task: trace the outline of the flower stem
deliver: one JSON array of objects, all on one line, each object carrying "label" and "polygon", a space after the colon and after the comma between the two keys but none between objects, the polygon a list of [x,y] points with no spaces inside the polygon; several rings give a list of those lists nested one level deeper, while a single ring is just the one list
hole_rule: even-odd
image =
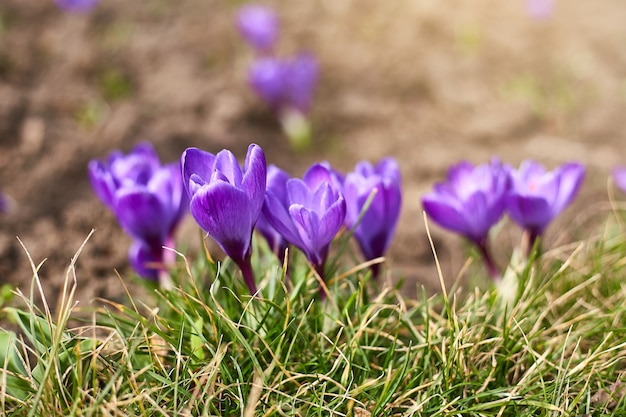
[{"label": "flower stem", "polygon": [[[324,267],[324,263],[318,265],[314,265],[314,268],[317,273],[321,279],[324,284],[326,282],[325,277]],[[320,285],[320,298],[323,302],[327,297],[327,293],[326,288],[324,285]]]},{"label": "flower stem", "polygon": [[250,294],[254,296],[257,292],[257,288],[255,282],[254,274],[251,263],[251,256],[248,254],[245,258],[241,260],[236,262],[240,269],[242,273],[245,282],[248,287]]},{"label": "flower stem", "polygon": [[496,282],[500,281],[502,277],[500,272],[497,266],[494,261],[490,251],[489,252],[488,246],[486,242],[478,244],[476,244],[483,258],[483,260],[492,279]]}]

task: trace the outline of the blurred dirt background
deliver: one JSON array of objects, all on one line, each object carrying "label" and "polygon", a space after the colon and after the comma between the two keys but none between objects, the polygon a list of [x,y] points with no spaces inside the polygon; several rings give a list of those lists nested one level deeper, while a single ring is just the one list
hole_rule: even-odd
[{"label": "blurred dirt background", "polygon": [[[112,149],[129,150],[137,141],[151,140],[164,162],[177,159],[186,147],[195,146],[215,153],[226,147],[242,158],[249,143],[256,142],[264,148],[267,159],[299,177],[310,163],[326,159],[339,170],[350,171],[357,161],[391,155],[398,159],[404,179],[404,205],[399,230],[389,257],[392,279],[405,279],[409,294],[422,284],[434,291],[439,285],[421,211],[420,196],[443,178],[448,166],[464,158],[481,164],[495,155],[514,165],[527,158],[536,158],[551,168],[565,161],[580,160],[588,166],[588,175],[579,199],[547,232],[549,245],[565,244],[596,230],[606,209],[608,176],[614,165],[626,162],[626,1],[557,0],[553,16],[535,20],[526,11],[524,0],[412,0],[398,1],[354,0],[266,1],[278,11],[282,24],[279,50],[286,55],[303,49],[316,53],[321,62],[321,78],[312,113],[315,143],[307,153],[292,152],[273,117],[247,88],[245,74],[252,55],[234,28],[233,19],[242,2],[209,0],[104,0],[88,14],[66,14],[50,0],[2,0],[0,7],[0,189],[13,198],[13,210],[0,218],[0,283],[12,283],[27,291],[32,276],[28,260],[16,237],[20,237],[36,264],[47,258],[39,273],[46,288],[53,295],[62,283],[69,260],[93,227],[97,229],[79,260],[77,273],[80,303],[89,304],[96,297],[117,298],[122,290],[114,270],[129,276],[125,252],[130,242],[90,189],[85,170],[89,159],[105,157]],[[431,225],[446,280],[452,283],[467,259],[463,240]],[[496,254],[501,265],[520,235],[513,224],[507,224],[498,237]],[[181,229],[180,240],[198,240],[192,220]]]}]

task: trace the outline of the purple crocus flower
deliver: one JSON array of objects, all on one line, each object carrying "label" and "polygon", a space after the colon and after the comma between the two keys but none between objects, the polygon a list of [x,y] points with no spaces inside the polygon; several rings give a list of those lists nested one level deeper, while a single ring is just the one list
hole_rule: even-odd
[{"label": "purple crocus flower", "polygon": [[622,166],[618,167],[616,167],[613,171],[613,179],[615,183],[622,191],[626,192],[626,167]]},{"label": "purple crocus flower", "polygon": [[253,229],[259,217],[263,204],[266,186],[266,162],[264,153],[259,146],[254,144],[249,146],[243,170],[232,153],[226,149],[215,155],[195,148],[188,148],[182,155],[182,168],[184,183],[191,200],[190,207],[192,215],[201,228],[211,236],[225,252],[241,269],[245,282],[252,295],[257,292],[251,265],[251,238]]},{"label": "purple crocus flower", "polygon": [[[147,142],[138,145],[126,156],[119,151],[113,151],[105,161],[91,160],[88,166],[88,173],[92,187],[98,197],[116,216],[121,226],[135,241],[133,247],[143,248],[140,256],[138,251],[131,248],[129,255],[131,264],[139,275],[145,278],[157,280],[163,268],[164,255],[163,246],[173,246],[172,237],[176,227],[188,209],[188,200],[183,188],[179,163],[162,165],[152,145]],[[144,264],[143,259],[150,259],[150,265]]]},{"label": "purple crocus flower", "polygon": [[[276,255],[282,260],[288,245],[287,241],[283,237],[268,221],[262,211],[255,227],[266,240],[269,246]],[[267,167],[267,175],[266,190],[271,191],[286,207],[288,198],[287,193],[287,188],[286,184],[290,177],[286,172],[272,164]]]},{"label": "purple crocus flower", "polygon": [[86,12],[90,10],[95,7],[99,0],[55,0],[56,5],[65,11],[72,12]]},{"label": "purple crocus flower", "polygon": [[0,213],[5,213],[9,211],[9,206],[10,208],[9,201],[6,195],[0,192]]},{"label": "purple crocus flower", "polygon": [[477,246],[483,257],[489,271],[494,279],[500,279],[500,274],[493,260],[488,248],[488,232],[503,216],[505,204],[505,198],[508,187],[508,176],[506,171],[499,161],[493,159],[492,163],[474,166],[468,162],[462,162],[449,169],[446,182],[436,184],[433,191],[423,196],[422,200],[423,208],[432,219],[441,226],[464,236]]},{"label": "purple crocus flower", "polygon": [[260,5],[252,4],[241,7],[237,17],[237,26],[244,39],[254,48],[262,52],[266,52],[273,49],[277,39],[279,30],[279,25],[278,18],[273,10],[267,7]]},{"label": "purple crocus flower", "polygon": [[[396,161],[392,158],[383,158],[375,167],[370,163],[365,161],[357,164],[355,171],[348,174],[345,179],[343,190],[346,201],[347,210],[345,223],[348,228],[353,228],[356,224],[354,235],[365,258],[370,260],[384,255],[391,243],[399,217],[402,198],[400,172]],[[370,204],[357,226],[357,222],[373,190],[377,190]],[[378,276],[380,264],[376,264],[371,266],[374,277]]]},{"label": "purple crocus flower", "polygon": [[[323,280],[325,276],[324,269],[331,242],[344,223],[346,212],[346,204],[343,195],[332,186],[332,174],[327,168],[320,164],[314,164],[305,174],[302,179],[289,179],[286,183],[287,199],[283,200],[271,190],[266,191],[263,213],[270,224],[290,243],[294,245],[304,252],[308,259]],[[323,290],[322,297],[326,297]]]},{"label": "purple crocus flower", "polygon": [[298,112],[305,115],[309,110],[318,77],[318,63],[313,55],[302,53],[288,60],[272,57],[266,57],[260,58],[253,62],[250,68],[248,78],[251,87],[264,102],[279,114],[287,112]]},{"label": "purple crocus flower", "polygon": [[578,192],[584,178],[585,170],[581,163],[568,163],[561,166],[552,171],[546,171],[543,166],[534,161],[524,161],[518,170],[511,170],[510,174],[511,180],[511,186],[506,198],[506,208],[511,218],[529,233],[529,243],[528,250],[532,249],[535,241],[540,236],[551,221],[571,203]]}]

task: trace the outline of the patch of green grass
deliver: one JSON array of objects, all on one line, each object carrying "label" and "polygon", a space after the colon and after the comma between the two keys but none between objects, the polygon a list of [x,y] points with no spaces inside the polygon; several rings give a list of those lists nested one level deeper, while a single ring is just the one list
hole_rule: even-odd
[{"label": "patch of green grass", "polygon": [[[175,288],[168,291],[153,288],[151,300],[111,303],[78,326],[68,324],[82,315],[74,311],[75,258],[70,266],[61,304],[55,314],[48,307],[35,264],[32,294],[19,294],[24,307],[3,309],[20,328],[20,333],[0,332],[1,387],[0,404],[1,415],[28,416],[229,416],[389,416],[412,415],[437,416],[620,416],[626,408],[624,374],[626,355],[626,288],[624,282],[626,241],[618,226],[609,222],[600,237],[544,253],[534,264],[519,269],[517,296],[506,302],[496,289],[448,293],[408,300],[396,289],[371,281],[366,267],[346,271],[340,264],[329,281],[329,299],[320,303],[317,280],[301,256],[294,256],[288,274],[262,245],[257,245],[254,263],[260,290],[256,297],[250,296],[237,271],[229,262],[212,263],[207,255],[192,262],[181,257],[178,270],[173,272]],[[44,298],[40,309],[33,301],[37,292]]]}]

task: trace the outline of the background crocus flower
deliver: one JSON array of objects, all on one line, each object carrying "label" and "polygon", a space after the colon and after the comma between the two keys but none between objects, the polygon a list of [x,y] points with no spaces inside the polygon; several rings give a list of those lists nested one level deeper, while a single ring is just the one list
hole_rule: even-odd
[{"label": "background crocus flower", "polygon": [[65,11],[72,12],[86,12],[90,10],[97,5],[99,0],[55,0],[56,5]]},{"label": "background crocus flower", "polygon": [[[384,255],[391,243],[399,217],[402,199],[401,188],[401,179],[398,166],[394,158],[384,158],[375,167],[370,163],[366,161],[358,163],[354,171],[346,175],[343,191],[346,202],[347,210],[345,223],[348,228],[354,227],[357,222],[372,191],[377,190],[361,220],[354,230],[354,235],[365,258],[370,260]],[[378,275],[380,264],[376,264],[371,266],[374,277]]]},{"label": "background crocus flower", "polygon": [[499,161],[493,160],[492,163],[474,166],[468,162],[462,162],[449,169],[446,182],[436,184],[433,191],[423,196],[422,201],[423,207],[429,217],[441,226],[464,236],[479,248],[490,273],[494,279],[500,279],[500,274],[493,260],[488,248],[488,232],[503,216],[505,204],[505,198],[508,187],[508,174]]},{"label": "background crocus flower", "polygon": [[554,0],[526,0],[526,5],[527,13],[532,17],[536,19],[544,19],[548,18],[552,15],[554,7]]},{"label": "background crocus flower", "polygon": [[266,186],[266,162],[264,153],[258,145],[250,145],[247,154],[243,170],[232,153],[228,150],[224,150],[215,155],[195,148],[188,148],[182,155],[182,169],[185,186],[191,199],[190,208],[192,215],[201,228],[213,238],[229,257],[240,267],[246,284],[253,295],[257,291],[251,266],[251,242],[252,232],[262,209]]},{"label": "background crocus flower", "polygon": [[[130,248],[129,259],[136,272],[142,277],[155,280],[159,278],[159,273],[163,271],[164,255],[163,246],[173,246],[172,237],[176,227],[188,209],[188,200],[183,188],[179,162],[162,165],[153,147],[148,142],[137,145],[129,154],[125,155],[119,151],[112,152],[105,161],[91,160],[88,166],[88,172],[92,188],[103,203],[112,210],[124,230],[135,240],[133,247],[142,249],[142,256],[137,255],[138,251]],[[143,264],[141,260],[149,258],[151,266]],[[149,257],[143,256],[149,252]]]},{"label": "background crocus flower", "polygon": [[[343,195],[332,186],[332,174],[328,169],[320,164],[314,164],[305,174],[302,179],[291,178],[286,182],[287,200],[283,200],[271,190],[266,191],[263,213],[270,224],[289,242],[303,251],[322,279],[325,277],[324,268],[331,242],[344,223],[346,211],[346,204]],[[322,292],[323,298],[326,293]]]},{"label": "background crocus flower", "polygon": [[0,213],[5,213],[9,211],[9,201],[6,195],[0,192]]},{"label": "background crocus flower", "polygon": [[256,4],[242,6],[237,16],[237,26],[242,36],[252,47],[261,52],[267,52],[273,48],[276,42],[279,31],[279,22],[276,14],[271,8]]},{"label": "background crocus flower", "polygon": [[626,192],[626,167],[620,166],[621,167],[616,167],[613,171],[613,179],[615,183],[622,191]]},{"label": "background crocus flower", "polygon": [[[274,253],[282,260],[288,245],[287,241],[283,237],[268,221],[262,211],[254,228],[261,233]],[[285,206],[288,200],[286,183],[290,178],[289,174],[274,165],[267,166],[267,175],[266,190],[271,191]]]},{"label": "background crocus flower", "polygon": [[532,247],[537,237],[541,235],[550,222],[570,204],[578,192],[584,178],[585,170],[580,163],[568,163],[561,166],[552,171],[546,171],[544,167],[535,161],[524,161],[518,170],[510,170],[511,186],[506,198],[506,208],[509,216],[529,234],[529,251]]}]

